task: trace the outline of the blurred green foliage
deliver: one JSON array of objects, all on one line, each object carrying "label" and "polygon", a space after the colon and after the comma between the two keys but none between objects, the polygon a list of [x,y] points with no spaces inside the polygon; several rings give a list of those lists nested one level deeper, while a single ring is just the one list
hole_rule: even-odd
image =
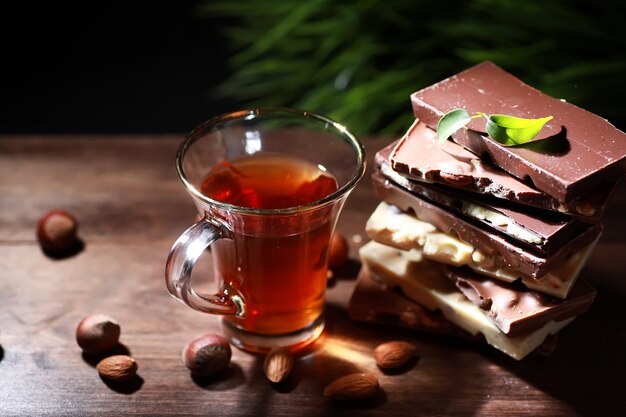
[{"label": "blurred green foliage", "polygon": [[218,20],[232,52],[228,63],[232,74],[222,87],[223,95],[247,105],[292,106],[323,113],[346,125],[357,134],[377,134],[396,135],[408,128],[412,118],[409,94],[483,60],[491,60],[530,84],[553,96],[565,99],[622,125],[626,119],[624,103],[626,64],[626,1],[612,0],[591,2],[587,0],[519,1],[491,0],[458,1],[446,0],[307,0],[300,2],[289,0],[208,0],[199,8],[202,15]]}]

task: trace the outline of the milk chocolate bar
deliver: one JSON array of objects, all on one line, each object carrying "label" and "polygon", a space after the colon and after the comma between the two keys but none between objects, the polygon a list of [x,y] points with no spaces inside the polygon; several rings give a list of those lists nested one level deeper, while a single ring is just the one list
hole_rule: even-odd
[{"label": "milk chocolate bar", "polygon": [[479,222],[487,228],[506,235],[512,240],[540,253],[548,254],[560,248],[567,242],[590,227],[591,223],[568,216],[556,213],[532,211],[525,207],[517,205],[504,204],[496,200],[477,199],[473,195],[456,191],[443,187],[438,187],[421,182],[410,180],[394,171],[391,167],[388,157],[391,151],[390,147],[386,147],[377,153],[375,160],[378,171],[387,179],[406,190],[437,204],[463,218]]},{"label": "milk chocolate bar", "polygon": [[380,277],[387,282],[399,286],[408,298],[431,310],[439,310],[450,321],[473,335],[482,334],[488,344],[516,359],[520,360],[541,345],[549,335],[555,334],[573,320],[572,318],[559,321],[548,321],[539,329],[511,337],[503,333],[483,311],[461,294],[449,280],[445,278],[439,268],[429,261],[419,262],[408,259],[405,252],[373,242],[369,242],[359,250],[359,254],[365,266],[374,274]]},{"label": "milk chocolate bar", "polygon": [[394,205],[405,211],[411,210],[419,218],[433,225],[445,233],[458,235],[461,240],[468,243],[477,249],[488,255],[496,253],[501,257],[509,268],[531,276],[535,278],[541,277],[564,262],[576,252],[593,242],[599,235],[602,229],[601,223],[594,224],[586,230],[571,239],[562,247],[548,255],[539,255],[531,252],[509,241],[497,233],[483,229],[424,199],[407,191],[385,179],[380,174],[374,173],[372,177],[375,191],[381,200]]},{"label": "milk chocolate bar", "polygon": [[507,282],[521,281],[523,285],[531,289],[560,298],[567,297],[587,259],[595,247],[595,242],[573,255],[562,264],[547,274],[537,279],[511,269],[507,269],[501,257],[497,254],[487,255],[468,244],[459,240],[457,236],[443,233],[434,226],[400,210],[396,207],[383,202],[378,205],[366,223],[366,231],[370,238],[379,243],[405,251],[408,257],[414,257],[417,262],[423,257],[448,265],[459,266],[466,265],[478,273]]},{"label": "milk chocolate bar", "polygon": [[467,268],[444,267],[445,274],[467,298],[483,310],[494,322],[502,332],[511,336],[538,329],[547,321],[557,321],[581,315],[587,311],[595,299],[596,291],[586,281],[579,279],[566,299],[558,299],[528,289],[519,283],[507,283],[485,277],[474,272]]},{"label": "milk chocolate bar", "polygon": [[432,128],[436,128],[439,119],[450,110],[461,107],[471,113],[502,114],[526,118],[537,118],[553,116],[533,142],[518,146],[504,146],[487,136],[485,118],[477,118],[451,136],[453,140],[480,156],[487,154],[495,164],[520,179],[530,178],[536,188],[565,203],[586,194],[607,180],[623,175],[626,170],[626,135],[604,119],[567,102],[549,96],[526,84],[491,62],[484,62],[411,95],[411,99],[415,116]]},{"label": "milk chocolate bar", "polygon": [[[484,338],[478,334],[473,335],[464,330],[447,320],[439,310],[431,311],[405,296],[399,288],[392,288],[370,272],[364,265],[360,270],[357,279],[348,307],[348,312],[352,320],[399,327],[481,343],[485,343]],[[533,351],[531,355],[544,356],[551,355],[555,350],[558,333],[549,336],[540,347]]]},{"label": "milk chocolate bar", "polygon": [[591,219],[600,218],[615,186],[615,181],[607,181],[586,195],[566,203],[528,185],[504,171],[492,165],[456,143],[449,140],[439,146],[436,136],[436,132],[420,120],[416,120],[403,137],[395,145],[388,158],[394,171],[414,180],[442,185],[449,189],[460,190],[481,195],[481,197],[493,197],[530,206],[569,214]]}]

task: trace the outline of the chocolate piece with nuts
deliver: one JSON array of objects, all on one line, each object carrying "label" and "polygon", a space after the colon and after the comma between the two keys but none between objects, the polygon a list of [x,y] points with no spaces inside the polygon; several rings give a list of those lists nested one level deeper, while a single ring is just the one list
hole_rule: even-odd
[{"label": "chocolate piece with nuts", "polygon": [[518,283],[507,283],[480,275],[466,268],[457,268],[445,266],[445,274],[468,299],[485,311],[502,332],[512,337],[538,329],[549,321],[559,321],[578,316],[586,312],[594,301],[596,294],[596,290],[583,280],[579,278],[566,299],[559,299],[530,290]]},{"label": "chocolate piece with nuts", "polygon": [[457,235],[462,241],[466,242],[487,255],[496,254],[501,257],[506,267],[535,278],[539,278],[561,265],[570,257],[594,241],[602,231],[602,224],[594,224],[571,239],[564,245],[548,255],[529,250],[491,230],[480,227],[468,220],[457,216],[453,213],[387,180],[379,173],[373,173],[372,179],[376,193],[381,200],[398,207],[404,211],[412,211],[417,218],[432,225],[444,233]]},{"label": "chocolate piece with nuts", "polygon": [[495,166],[452,141],[448,141],[441,145],[437,143],[436,132],[420,120],[416,120],[403,137],[386,148],[377,157],[377,163],[383,158],[387,159],[396,172],[413,180],[433,184],[453,192],[462,191],[480,197],[514,203],[595,220],[601,216],[617,182],[610,179],[584,195],[565,203],[533,187]]},{"label": "chocolate piece with nuts", "polygon": [[557,250],[578,235],[591,227],[590,223],[582,219],[557,212],[533,209],[527,206],[511,204],[505,200],[480,196],[464,191],[422,181],[412,180],[394,171],[391,166],[390,155],[395,145],[393,143],[377,152],[375,159],[377,171],[388,180],[414,194],[422,197],[463,218],[479,223],[488,230],[492,230],[505,236],[515,242],[537,252],[548,254]]}]

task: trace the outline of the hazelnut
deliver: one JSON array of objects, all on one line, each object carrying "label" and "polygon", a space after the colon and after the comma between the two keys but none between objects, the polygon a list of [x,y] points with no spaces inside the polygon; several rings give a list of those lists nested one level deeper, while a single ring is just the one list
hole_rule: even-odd
[{"label": "hazelnut", "polygon": [[230,345],[226,339],[218,334],[208,333],[197,338],[186,345],[182,354],[182,360],[186,367],[194,374],[200,376],[210,376],[226,368],[230,362],[232,353]]},{"label": "hazelnut", "polygon": [[114,382],[124,382],[130,380],[136,375],[138,366],[135,360],[129,356],[125,355],[115,355],[103,359],[97,364],[96,368],[99,374],[104,378]]},{"label": "hazelnut", "polygon": [[348,258],[348,254],[349,250],[347,242],[344,236],[340,232],[335,232],[331,240],[329,248],[328,265],[331,268],[339,267],[346,262]]},{"label": "hazelnut", "polygon": [[597,211],[597,208],[592,205],[591,203],[583,201],[576,204],[575,209],[576,207],[576,211],[586,217],[591,217],[595,215]]},{"label": "hazelnut", "polygon": [[78,325],[76,331],[76,340],[79,346],[87,353],[101,353],[109,350],[116,346],[121,332],[120,325],[112,318],[103,314],[96,314],[85,317]]},{"label": "hazelnut", "polygon": [[69,251],[76,247],[78,240],[77,235],[78,223],[74,217],[69,213],[63,210],[56,209],[49,212],[40,219],[37,229],[37,236],[41,246],[45,251],[57,253]]}]

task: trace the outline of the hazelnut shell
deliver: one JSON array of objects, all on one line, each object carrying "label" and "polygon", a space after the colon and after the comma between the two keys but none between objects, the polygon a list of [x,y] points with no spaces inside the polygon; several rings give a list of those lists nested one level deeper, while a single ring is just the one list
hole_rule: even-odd
[{"label": "hazelnut shell", "polygon": [[230,363],[232,352],[230,345],[226,339],[220,335],[212,333],[208,333],[197,338],[187,344],[183,350],[182,357],[183,362],[192,374],[200,376],[209,376],[218,373],[227,367]]},{"label": "hazelnut shell", "polygon": [[120,326],[116,320],[104,314],[95,314],[83,318],[78,325],[76,331],[76,341],[83,351],[91,354],[102,353],[112,349],[117,345],[120,336],[121,330]]},{"label": "hazelnut shell", "polygon": [[50,211],[40,219],[37,228],[37,236],[41,246],[45,251],[54,252],[58,252],[69,251],[75,247],[78,240],[77,235],[78,223],[74,216],[64,210],[58,209]]}]

